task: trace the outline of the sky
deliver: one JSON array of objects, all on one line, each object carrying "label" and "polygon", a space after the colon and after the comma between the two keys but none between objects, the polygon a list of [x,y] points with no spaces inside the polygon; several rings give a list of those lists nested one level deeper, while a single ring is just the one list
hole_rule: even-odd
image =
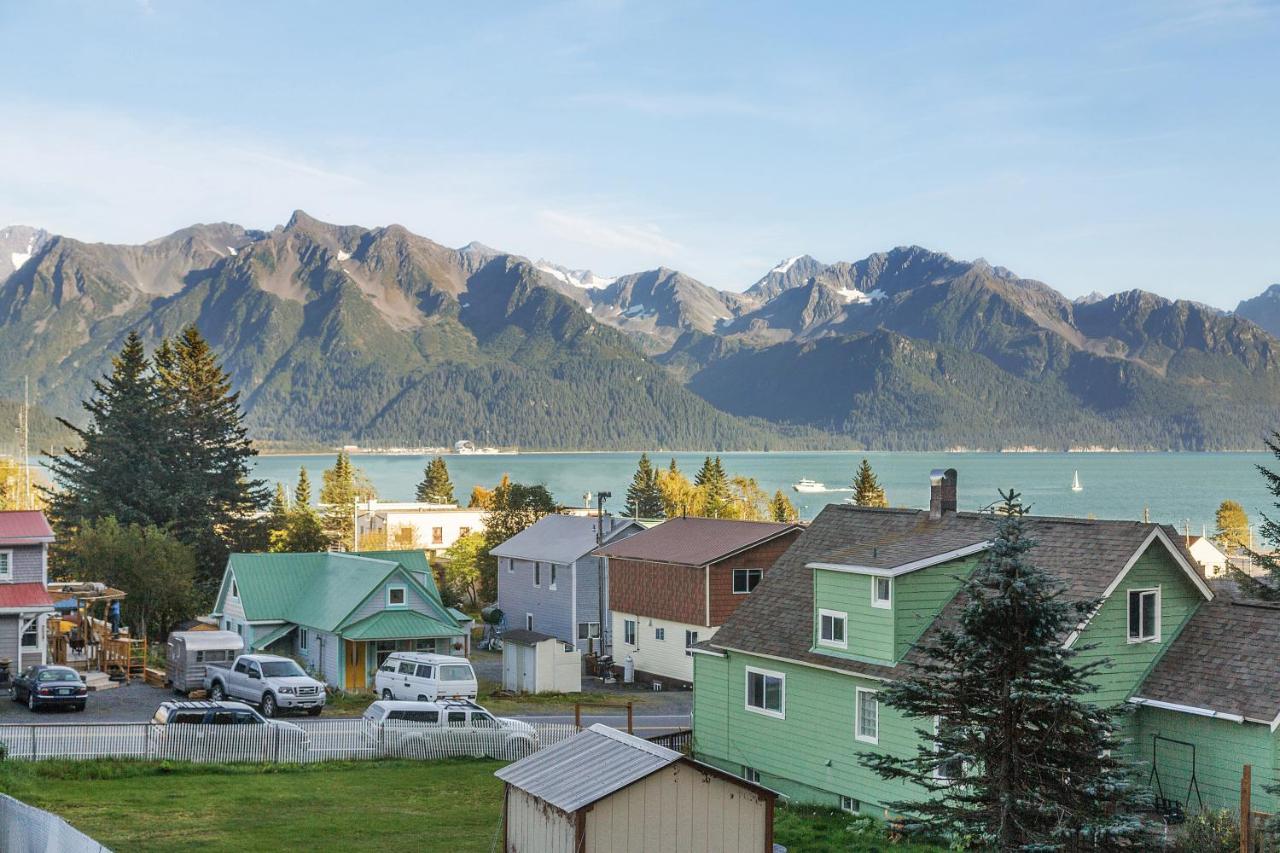
[{"label": "sky", "polygon": [[0,0],[0,224],[28,224],[91,241],[142,242],[196,222],[230,221],[270,229],[299,208],[326,221],[374,226],[397,223],[449,246],[471,241],[608,275],[667,265],[720,288],[743,290],[782,258],[807,253],[830,263],[910,244],[991,262],[1074,295],[1141,288],[1230,308],[1280,277],[1280,0],[1162,0],[1158,2],[964,3],[730,2],[352,3]]}]

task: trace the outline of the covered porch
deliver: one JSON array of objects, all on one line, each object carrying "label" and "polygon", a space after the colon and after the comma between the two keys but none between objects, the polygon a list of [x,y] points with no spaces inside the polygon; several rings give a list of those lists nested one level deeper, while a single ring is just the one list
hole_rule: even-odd
[{"label": "covered porch", "polygon": [[343,689],[353,691],[367,690],[372,684],[376,671],[391,653],[398,651],[412,651],[463,656],[466,652],[466,638],[457,626],[451,626],[420,613],[412,611],[383,611],[347,626],[341,632],[343,643]]}]

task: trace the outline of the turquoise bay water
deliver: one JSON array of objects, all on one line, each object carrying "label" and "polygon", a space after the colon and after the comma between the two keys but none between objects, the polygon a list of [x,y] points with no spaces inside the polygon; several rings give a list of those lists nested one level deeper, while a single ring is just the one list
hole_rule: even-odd
[{"label": "turquoise bay water", "polygon": [[[1265,453],[935,453],[779,452],[721,454],[727,472],[754,477],[768,493],[783,488],[805,518],[812,518],[826,503],[843,501],[849,492],[806,494],[793,492],[792,484],[805,476],[833,488],[847,487],[862,456],[868,457],[893,506],[926,507],[929,471],[937,466],[957,468],[961,509],[977,509],[997,499],[997,488],[1017,488],[1037,514],[1140,520],[1146,507],[1152,520],[1190,527],[1192,534],[1213,528],[1213,512],[1224,498],[1240,500],[1255,523],[1272,502],[1255,467],[1258,463],[1276,467],[1277,460]],[[607,507],[619,513],[639,456],[638,452],[445,456],[459,500],[465,501],[473,485],[492,486],[505,473],[518,482],[544,484],[562,504],[581,505],[586,492],[612,491]],[[369,475],[383,500],[411,500],[429,456],[357,454],[352,461]],[[318,487],[320,470],[332,465],[333,456],[272,455],[258,458],[256,476],[292,486],[300,465],[306,465]],[[705,453],[653,453],[651,459],[665,467],[673,456],[683,471],[692,478]],[[1078,470],[1083,490],[1070,491],[1073,472]]]}]

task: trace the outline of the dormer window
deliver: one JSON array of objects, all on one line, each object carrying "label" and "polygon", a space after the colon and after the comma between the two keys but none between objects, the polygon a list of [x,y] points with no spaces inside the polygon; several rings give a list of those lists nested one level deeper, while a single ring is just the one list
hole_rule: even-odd
[{"label": "dormer window", "polygon": [[892,607],[892,578],[876,576],[872,578],[872,607],[888,609]]},{"label": "dormer window", "polygon": [[847,649],[847,639],[846,632],[847,614],[843,612],[819,609],[819,628],[818,645],[843,649]]},{"label": "dormer window", "polygon": [[1146,642],[1158,642],[1160,638],[1160,598],[1159,589],[1148,589],[1144,590],[1129,590],[1128,595],[1128,643]]}]

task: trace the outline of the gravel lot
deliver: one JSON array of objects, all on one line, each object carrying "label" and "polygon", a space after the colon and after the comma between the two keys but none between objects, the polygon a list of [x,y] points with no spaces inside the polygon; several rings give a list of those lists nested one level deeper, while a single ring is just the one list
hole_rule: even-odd
[{"label": "gravel lot", "polygon": [[9,697],[0,694],[0,723],[65,723],[88,722],[144,722],[150,720],[161,702],[178,697],[169,689],[153,687],[139,682],[99,692],[91,692],[88,697],[86,710],[82,713],[61,710],[42,710],[33,714],[24,705],[10,701]]}]

